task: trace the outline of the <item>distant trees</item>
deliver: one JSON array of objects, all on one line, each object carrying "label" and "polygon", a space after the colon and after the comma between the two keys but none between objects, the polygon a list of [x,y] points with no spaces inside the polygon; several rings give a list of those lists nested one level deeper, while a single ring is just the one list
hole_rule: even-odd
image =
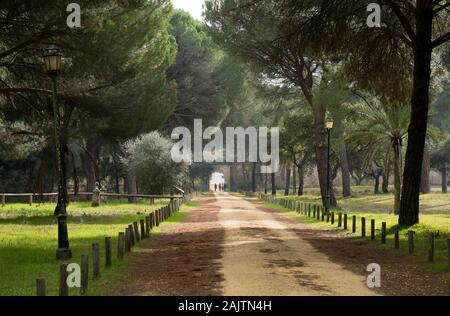
[{"label": "distant trees", "polygon": [[436,146],[431,152],[431,167],[437,170],[441,173],[442,189],[442,193],[448,193],[448,177],[450,161],[450,140],[442,142]]},{"label": "distant trees", "polygon": [[304,178],[308,173],[313,164],[314,146],[311,138],[312,118],[311,112],[307,109],[303,111],[297,110],[285,117],[283,121],[283,126],[280,132],[280,143],[281,149],[289,158],[295,167],[294,172],[298,174],[298,186],[295,193],[300,196],[304,194]]},{"label": "distant trees", "polygon": [[[310,42],[298,37],[289,36],[291,31],[282,26],[284,15],[279,9],[279,1],[270,0],[260,1],[230,1],[208,0],[205,5],[206,9],[205,15],[209,28],[216,39],[242,60],[251,64],[253,69],[266,79],[281,82],[289,86],[296,87],[313,111],[314,126],[312,130],[314,137],[315,156],[323,202],[325,205],[326,189],[326,134],[325,125],[326,107],[315,100],[314,91],[315,85],[321,82],[320,73],[326,63],[321,55],[316,54]],[[337,205],[335,197],[332,190],[331,205]]]},{"label": "distant trees", "polygon": [[233,60],[224,49],[214,43],[204,24],[196,20],[184,11],[175,10],[171,17],[169,30],[171,35],[175,38],[177,46],[177,54],[174,62],[167,71],[167,77],[176,84],[177,99],[175,108],[164,126],[165,130],[180,126],[191,127],[195,119],[202,118],[204,126],[215,126],[225,117],[232,106],[235,99],[239,97],[243,90],[244,72],[241,65]]}]

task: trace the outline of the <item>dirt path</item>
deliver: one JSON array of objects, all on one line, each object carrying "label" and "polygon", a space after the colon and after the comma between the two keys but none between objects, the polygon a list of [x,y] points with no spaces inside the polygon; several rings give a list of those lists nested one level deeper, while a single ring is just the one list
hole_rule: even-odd
[{"label": "dirt path", "polygon": [[[285,214],[263,206],[255,201],[221,193],[214,196],[202,197],[198,209],[189,213],[182,223],[163,225],[162,232],[156,235],[134,254],[129,272],[110,293],[116,295],[234,295],[264,296],[271,295],[420,295],[450,295],[449,283],[439,276],[428,273],[404,257],[380,250],[365,243],[339,237],[332,231],[314,229]],[[365,282],[367,275],[366,268],[372,261],[382,266],[382,289],[375,291],[367,288]]]},{"label": "dirt path", "polygon": [[304,225],[284,215],[259,208],[254,203],[237,197],[226,195],[221,195],[218,202],[222,206],[218,217],[225,230],[225,250],[221,262],[225,279],[224,290],[224,295],[280,295],[284,296],[293,295],[375,295],[375,292],[367,288],[364,277],[346,270],[339,265],[334,263],[325,255],[295,233],[294,229],[303,229]]}]

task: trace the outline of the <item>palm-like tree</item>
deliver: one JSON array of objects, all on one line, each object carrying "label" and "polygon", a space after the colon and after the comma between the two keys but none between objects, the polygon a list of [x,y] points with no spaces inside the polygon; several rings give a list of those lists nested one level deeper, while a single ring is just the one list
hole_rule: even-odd
[{"label": "palm-like tree", "polygon": [[408,128],[410,116],[410,108],[405,106],[395,106],[387,107],[378,102],[368,102],[364,103],[358,103],[355,107],[359,120],[351,134],[350,138],[354,141],[362,142],[368,147],[365,156],[365,162],[371,162],[378,155],[386,156],[387,152],[392,150],[393,154],[394,174],[394,189],[395,193],[394,206],[394,211],[397,215],[400,210],[401,189],[402,151],[402,145],[408,134]]},{"label": "palm-like tree", "polygon": [[[403,162],[402,157],[402,147],[404,142],[408,136],[408,129],[410,121],[410,108],[406,106],[385,106],[377,101],[370,102],[366,99],[365,102],[356,104],[355,109],[358,118],[358,122],[350,135],[351,139],[360,143],[364,143],[367,147],[365,158],[367,164],[373,161],[377,155],[386,156],[391,149],[393,154],[394,174],[394,210],[395,214],[399,214],[400,210],[401,190]],[[438,141],[442,138],[442,133],[429,125],[427,132],[427,143]]]}]

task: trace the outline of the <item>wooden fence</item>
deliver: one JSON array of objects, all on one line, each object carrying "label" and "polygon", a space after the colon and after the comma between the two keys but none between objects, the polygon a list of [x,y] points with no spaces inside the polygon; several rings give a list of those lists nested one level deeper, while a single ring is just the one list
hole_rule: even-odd
[{"label": "wooden fence", "polygon": [[[59,193],[0,193],[1,203],[3,207],[7,202],[7,198],[25,198],[30,206],[37,200],[43,201],[45,199],[56,202],[58,194]],[[182,195],[153,195],[131,194],[102,193],[100,193],[100,197],[130,198],[134,198],[149,199],[150,204],[154,204],[155,199],[168,199],[172,200],[182,198]],[[91,192],[79,192],[76,194],[73,192],[68,192],[69,197],[75,198],[76,197],[82,197],[89,198],[94,194]]]},{"label": "wooden fence", "polygon": [[[294,211],[298,214],[324,222],[330,223],[334,226],[336,214],[338,219],[337,224],[338,228],[343,228],[344,230],[348,230],[348,212],[340,210],[330,210],[328,211],[322,206],[311,203],[282,198],[278,199],[274,196],[251,192],[249,193],[244,193],[246,196],[255,197],[275,205],[279,205]],[[431,263],[435,263],[435,233],[431,232],[427,236],[427,261]],[[415,232],[410,230],[407,235],[408,251],[410,254],[414,253],[414,248]],[[398,225],[394,227],[394,249],[400,249],[400,240],[399,227]],[[374,219],[370,219],[370,240],[376,240],[376,222]],[[386,244],[386,236],[387,232],[386,227],[386,222],[381,222],[381,236],[380,240],[382,244]],[[360,228],[361,226],[361,237],[366,237],[367,228],[365,217],[361,217]],[[351,221],[352,233],[356,233],[357,223],[357,216],[352,216]],[[447,239],[446,246],[448,266],[450,268],[450,239]]]},{"label": "wooden fence", "polygon": [[[168,196],[171,200],[169,204],[149,214],[137,222],[130,223],[123,231],[118,233],[117,245],[113,245],[111,236],[106,236],[104,242],[104,252],[101,252],[99,243],[93,243],[91,253],[82,255],[80,259],[81,281],[80,294],[83,295],[87,293],[89,280],[95,279],[101,277],[101,254],[105,256],[105,268],[111,267],[112,263],[113,249],[116,248],[116,255],[119,260],[123,259],[125,255],[131,252],[134,246],[142,240],[149,238],[151,230],[170,218],[173,214],[179,211],[182,204],[189,202],[192,198],[192,195],[186,195],[182,197]],[[59,296],[69,296],[69,289],[67,283],[68,272],[67,271],[68,263],[61,263],[59,269]],[[45,277],[44,278],[36,278],[36,292],[37,296],[45,296],[47,292]],[[92,278],[89,277],[89,257],[92,257]]]}]

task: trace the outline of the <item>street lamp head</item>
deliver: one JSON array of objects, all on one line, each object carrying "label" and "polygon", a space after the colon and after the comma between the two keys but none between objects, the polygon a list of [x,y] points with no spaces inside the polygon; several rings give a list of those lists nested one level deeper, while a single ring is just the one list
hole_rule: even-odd
[{"label": "street lamp head", "polygon": [[54,76],[58,75],[58,74],[61,69],[61,60],[62,56],[60,53],[59,49],[55,46],[51,46],[51,47],[45,49],[45,51],[44,56],[43,56],[45,69],[48,74]]},{"label": "street lamp head", "polygon": [[333,119],[329,118],[329,120],[328,118],[326,122],[325,126],[326,124],[326,129],[329,130],[333,129],[334,123]]}]

